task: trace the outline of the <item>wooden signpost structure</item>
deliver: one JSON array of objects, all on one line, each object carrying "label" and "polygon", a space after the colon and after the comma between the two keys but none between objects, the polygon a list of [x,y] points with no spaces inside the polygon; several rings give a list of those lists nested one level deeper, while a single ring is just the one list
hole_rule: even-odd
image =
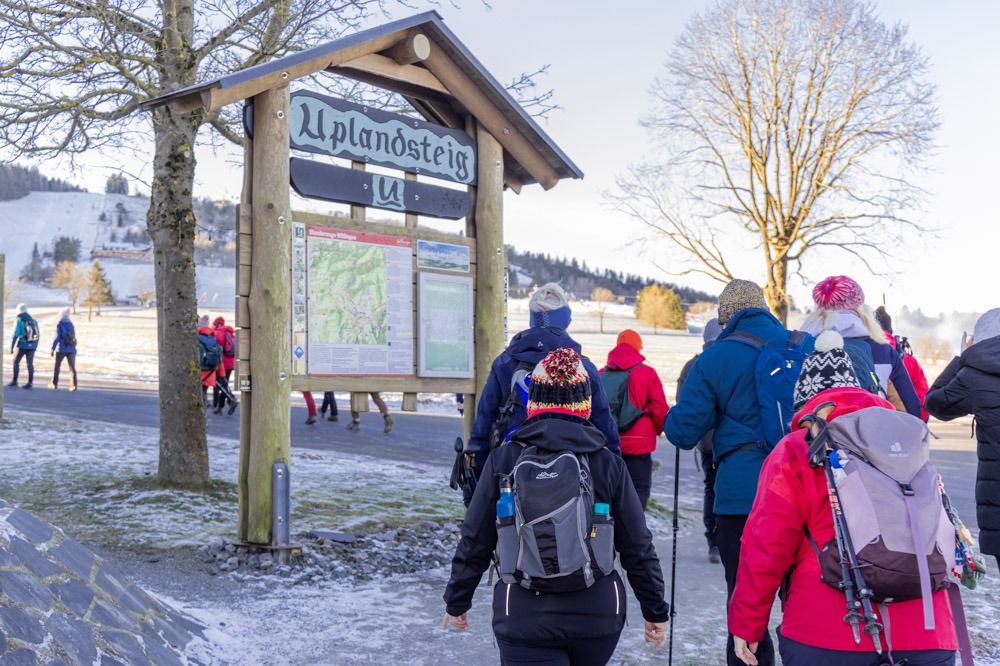
[{"label": "wooden signpost structure", "polygon": [[[212,113],[231,103],[244,101],[244,182],[239,211],[236,315],[238,384],[242,394],[239,477],[239,539],[246,543],[283,547],[279,534],[288,532],[272,512],[272,483],[288,484],[274,465],[288,464],[291,391],[350,390],[352,410],[368,411],[368,391],[403,392],[403,410],[415,410],[417,392],[466,393],[465,434],[475,415],[475,395],[505,343],[506,305],[506,254],[503,239],[503,191],[537,183],[548,189],[564,178],[582,178],[580,171],[454,36],[436,12],[429,12],[364,31],[149,101],[146,108],[169,104],[180,114],[201,109]],[[324,73],[349,77],[401,94],[424,119],[389,113],[306,90],[310,78]],[[350,204],[350,217],[292,212],[289,188],[306,197]],[[465,220],[464,235],[447,234],[420,227],[418,215]],[[404,213],[404,227],[367,221],[367,207]],[[401,177],[367,169],[368,164],[401,171]],[[349,301],[355,288],[368,295]]]}]

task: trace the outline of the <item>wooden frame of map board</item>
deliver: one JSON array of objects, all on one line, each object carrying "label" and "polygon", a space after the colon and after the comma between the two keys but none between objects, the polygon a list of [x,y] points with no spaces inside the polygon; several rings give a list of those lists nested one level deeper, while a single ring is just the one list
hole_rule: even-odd
[{"label": "wooden frame of map board", "polygon": [[430,376],[423,376],[418,367],[419,346],[421,341],[418,314],[419,302],[416,251],[418,239],[468,246],[471,263],[471,274],[468,278],[474,299],[476,266],[477,262],[476,239],[442,233],[420,228],[409,228],[312,213],[294,212],[292,216],[296,224],[304,224],[308,228],[340,229],[401,238],[412,239],[412,276],[409,287],[412,295],[413,347],[413,362],[410,374],[405,376],[348,375],[292,375],[291,380],[292,391],[340,391],[364,393],[378,391],[383,392],[475,393],[476,387],[472,375],[457,377],[453,374]]},{"label": "wooden frame of map board", "polygon": [[418,275],[417,308],[416,329],[419,333],[417,348],[418,377],[473,378],[475,368],[474,349],[474,309],[473,278],[468,276],[421,271]]}]

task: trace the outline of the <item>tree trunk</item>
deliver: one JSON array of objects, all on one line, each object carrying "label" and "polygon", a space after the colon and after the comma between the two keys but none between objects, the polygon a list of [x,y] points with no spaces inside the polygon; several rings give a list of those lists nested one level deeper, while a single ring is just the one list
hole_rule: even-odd
[{"label": "tree trunk", "polygon": [[206,434],[205,409],[202,401],[201,372],[198,361],[197,310],[194,257],[195,221],[192,204],[192,189],[195,170],[194,145],[199,115],[178,116],[167,106],[153,112],[155,140],[154,177],[147,226],[153,241],[156,290],[159,356],[160,436],[158,476],[162,481],[186,484],[203,484],[210,481]]},{"label": "tree trunk", "polygon": [[772,311],[779,320],[783,326],[787,326],[789,307],[787,291],[787,259],[780,259],[771,265],[764,291],[765,296]]}]

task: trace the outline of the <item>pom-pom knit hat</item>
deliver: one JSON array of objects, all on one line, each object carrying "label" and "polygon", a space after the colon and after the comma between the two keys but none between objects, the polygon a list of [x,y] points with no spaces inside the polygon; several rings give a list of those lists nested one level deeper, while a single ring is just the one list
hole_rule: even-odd
[{"label": "pom-pom knit hat", "polygon": [[811,399],[826,389],[841,387],[860,387],[851,361],[844,349],[844,341],[840,334],[830,329],[820,334],[815,343],[815,351],[806,357],[794,390],[794,410],[799,410]]},{"label": "pom-pom knit hat", "polygon": [[212,325],[215,327],[224,326],[225,322],[224,317],[220,316],[213,320]]},{"label": "pom-pom knit hat", "polygon": [[860,285],[852,279],[846,276],[830,276],[817,284],[813,289],[812,296],[815,303],[819,308],[826,310],[854,310],[865,302],[865,295]]},{"label": "pom-pom knit hat", "polygon": [[752,308],[757,308],[769,310],[761,287],[757,284],[748,280],[734,279],[725,286],[719,297],[719,312],[718,321],[719,325],[725,327],[733,316],[743,309]]},{"label": "pom-pom knit hat", "polygon": [[552,412],[578,416],[585,419],[589,418],[591,413],[591,390],[588,374],[578,353],[570,348],[561,348],[547,354],[536,366],[531,376],[528,401],[526,409],[528,417],[544,412]]},{"label": "pom-pom knit hat", "polygon": [[635,331],[630,329],[626,329],[619,333],[617,340],[618,345],[625,343],[634,348],[637,352],[642,350],[642,340],[640,335]]},{"label": "pom-pom knit hat", "polygon": [[209,327],[209,315],[202,315],[198,320],[198,324],[199,328],[205,327]]}]

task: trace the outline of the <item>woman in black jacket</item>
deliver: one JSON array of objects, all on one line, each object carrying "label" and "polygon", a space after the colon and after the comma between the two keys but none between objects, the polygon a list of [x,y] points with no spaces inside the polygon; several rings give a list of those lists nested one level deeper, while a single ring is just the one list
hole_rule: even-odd
[{"label": "woman in black jacket", "polygon": [[976,490],[977,518],[980,534],[980,552],[996,557],[1000,566],[1000,307],[984,313],[977,322],[971,339],[963,338],[961,355],[954,358],[933,384],[925,399],[925,409],[935,418],[946,420],[972,414],[975,420],[975,432],[978,442],[978,464]]},{"label": "woman in black jacket", "polygon": [[[561,348],[547,355],[533,370],[529,389],[528,418],[509,441],[490,454],[467,512],[444,598],[447,608],[442,626],[465,630],[468,626],[467,614],[475,591],[497,545],[497,502],[500,497],[499,478],[510,476],[521,454],[533,446],[543,453],[571,451],[589,468],[594,504],[608,504],[613,521],[614,545],[641,607],[645,622],[645,640],[659,648],[665,643],[668,612],[661,569],[640,503],[622,459],[605,448],[605,438],[588,420],[591,396],[588,376],[576,351]],[[614,569],[602,576],[595,562],[590,587],[564,592],[536,592],[517,582],[499,581],[494,588],[493,627],[504,665],[520,663],[590,665],[606,664],[614,653],[625,619],[625,585]]]}]

